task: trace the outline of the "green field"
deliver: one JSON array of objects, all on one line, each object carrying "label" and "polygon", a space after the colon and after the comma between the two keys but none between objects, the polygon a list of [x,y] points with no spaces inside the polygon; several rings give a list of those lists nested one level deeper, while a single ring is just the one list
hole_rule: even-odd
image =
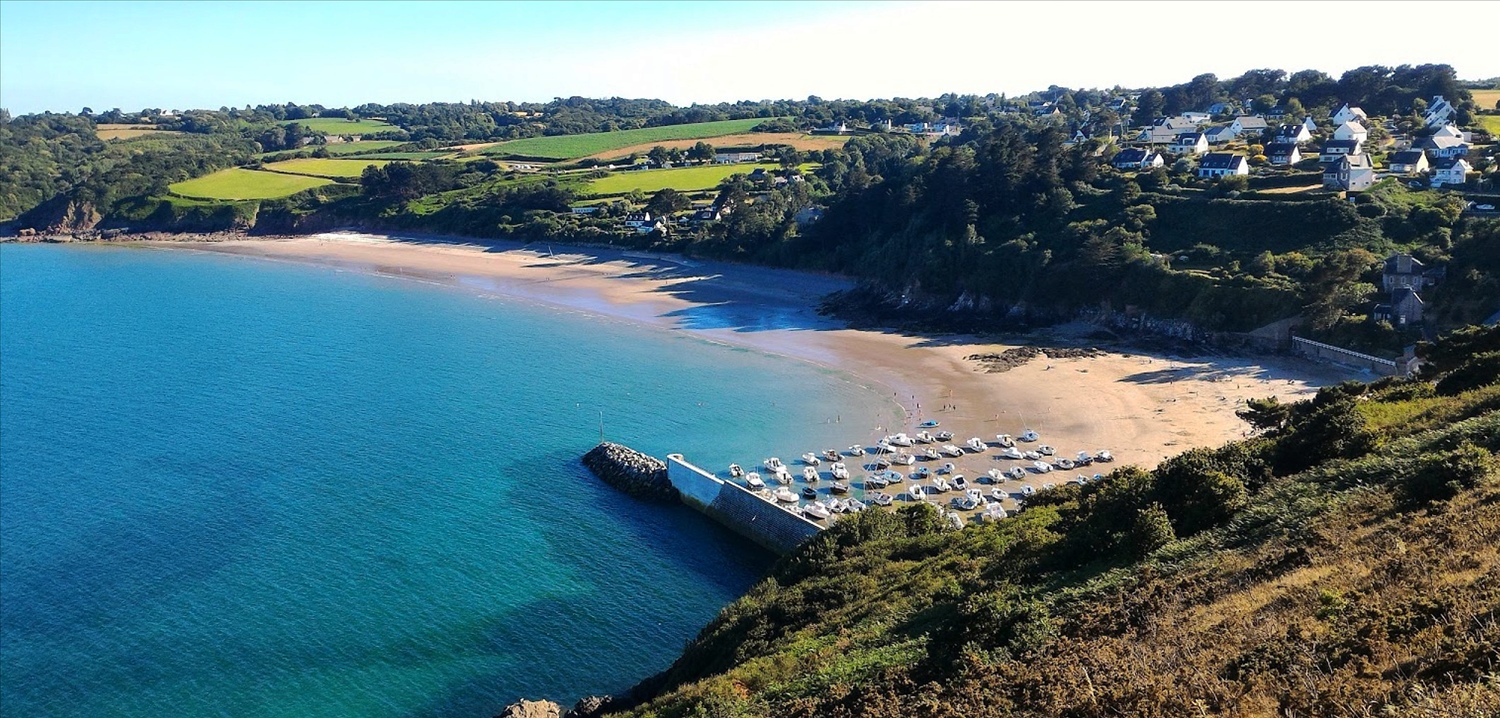
[{"label": "green field", "polygon": [[494,155],[545,158],[560,160],[575,159],[607,151],[658,141],[686,139],[704,139],[726,135],[743,133],[767,120],[763,119],[745,119],[645,128],[612,132],[540,137],[509,141],[484,149],[485,154]]},{"label": "green field", "polygon": [[1477,115],[1476,117],[1481,125],[1493,136],[1500,136],[1500,115]]},{"label": "green field", "polygon": [[359,178],[368,165],[384,166],[390,160],[380,159],[341,159],[301,158],[272,163],[264,166],[269,170],[304,175],[335,178]]},{"label": "green field", "polygon": [[383,121],[362,119],[354,122],[349,121],[343,118],[309,118],[287,122],[302,125],[315,132],[326,134],[342,135],[347,134],[361,134],[400,129]]},{"label": "green field", "polygon": [[389,140],[365,141],[349,143],[338,143],[322,146],[330,155],[346,155],[383,149],[403,144],[402,142]]},{"label": "green field", "polygon": [[708,165],[694,167],[624,172],[591,181],[586,187],[585,193],[595,195],[618,195],[637,189],[649,194],[668,187],[681,191],[695,191],[715,188],[723,180],[735,174],[748,174],[758,167],[763,167],[769,171],[778,166],[771,164],[740,164],[736,165]]},{"label": "green field", "polygon": [[456,153],[449,151],[414,151],[412,152],[391,152],[375,153],[368,155],[361,156],[373,159],[392,160],[424,160],[451,156]]},{"label": "green field", "polygon": [[228,200],[268,199],[288,196],[300,191],[333,183],[327,179],[234,168],[223,170],[209,175],[169,185],[170,192],[192,198]]}]

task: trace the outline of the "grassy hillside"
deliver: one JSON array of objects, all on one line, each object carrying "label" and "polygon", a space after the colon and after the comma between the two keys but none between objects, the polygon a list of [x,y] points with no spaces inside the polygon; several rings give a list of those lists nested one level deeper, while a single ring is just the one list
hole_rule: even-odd
[{"label": "grassy hillside", "polygon": [[331,184],[331,180],[320,178],[234,168],[219,171],[212,174],[169,185],[171,192],[184,197],[204,199],[233,200],[266,199],[285,197],[310,188]]},{"label": "grassy hillside", "polygon": [[715,188],[725,179],[736,174],[747,175],[759,167],[770,171],[777,166],[772,164],[740,164],[736,165],[709,165],[679,168],[625,172],[613,174],[590,182],[585,191],[594,195],[620,195],[635,189],[651,194],[667,187],[680,191],[694,191]]},{"label": "grassy hillside", "polygon": [[265,165],[266,169],[281,172],[311,176],[348,179],[358,178],[366,167],[371,165],[382,166],[388,164],[389,160],[381,159],[336,159],[302,158],[273,163]]},{"label": "grassy hillside", "polygon": [[1493,716],[1500,697],[1500,490],[1494,454],[1500,447],[1500,328],[1471,332],[1426,352],[1436,371],[1424,380],[1388,380],[1326,388],[1313,400],[1289,406],[1265,401],[1246,412],[1266,433],[1219,449],[1191,450],[1148,472],[1126,466],[1101,483],[1050,491],[1015,518],[952,532],[926,507],[858,514],[809,542],[706,627],[672,668],[638,687],[637,706],[616,705],[616,714],[647,718],[686,716],[954,716]]},{"label": "grassy hillside", "polygon": [[743,133],[766,120],[760,119],[746,119],[663,126],[613,132],[539,137],[503,142],[482,150],[486,154],[505,156],[534,157],[561,160],[574,159],[637,145],[668,140],[703,139]]}]

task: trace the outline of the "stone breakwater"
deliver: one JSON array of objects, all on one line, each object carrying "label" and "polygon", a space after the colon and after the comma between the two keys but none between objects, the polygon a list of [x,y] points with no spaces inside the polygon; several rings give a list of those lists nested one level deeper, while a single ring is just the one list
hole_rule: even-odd
[{"label": "stone breakwater", "polygon": [[676,502],[680,500],[679,490],[673,486],[668,476],[667,465],[662,461],[619,444],[603,442],[582,456],[582,463],[604,482],[634,497],[665,502]]}]

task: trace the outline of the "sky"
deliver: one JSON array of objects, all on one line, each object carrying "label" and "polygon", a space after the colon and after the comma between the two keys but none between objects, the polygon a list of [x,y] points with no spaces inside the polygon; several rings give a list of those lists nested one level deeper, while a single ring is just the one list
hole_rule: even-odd
[{"label": "sky", "polygon": [[[931,97],[947,92],[1020,94],[1054,84],[1073,88],[1176,85],[1206,71],[1228,79],[1253,68],[1320,69],[1334,76],[1363,64],[1451,63],[1462,80],[1500,76],[1494,29],[1500,26],[1500,0],[1473,2],[753,2],[423,2],[0,2],[0,106],[13,112],[208,108],[290,102],[335,107],[377,103],[486,100],[541,101],[576,95],[660,98],[678,104],[765,99]],[[1482,31],[1416,33],[1410,42],[1392,42],[1403,17],[1420,27],[1490,28]]]}]

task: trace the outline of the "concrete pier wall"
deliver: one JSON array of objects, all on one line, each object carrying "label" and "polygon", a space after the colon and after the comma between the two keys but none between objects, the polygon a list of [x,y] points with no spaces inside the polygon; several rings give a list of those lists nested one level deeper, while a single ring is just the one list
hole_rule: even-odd
[{"label": "concrete pier wall", "polygon": [[667,459],[668,477],[679,492],[684,502],[722,523],[735,532],[776,553],[787,554],[803,541],[817,534],[823,527],[766,501],[738,484],[721,480],[687,461],[679,454],[668,454]]}]

